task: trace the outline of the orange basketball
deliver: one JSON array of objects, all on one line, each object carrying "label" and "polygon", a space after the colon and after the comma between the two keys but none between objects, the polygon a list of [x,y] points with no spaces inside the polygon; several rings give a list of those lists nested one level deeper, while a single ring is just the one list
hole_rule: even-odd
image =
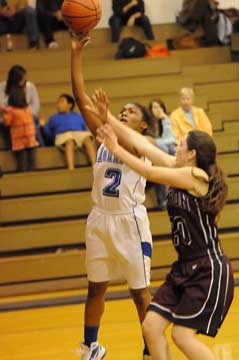
[{"label": "orange basketball", "polygon": [[87,32],[95,27],[101,19],[102,11],[100,0],[64,0],[61,11],[62,11],[62,15],[65,23],[73,32],[78,33],[83,32]]}]

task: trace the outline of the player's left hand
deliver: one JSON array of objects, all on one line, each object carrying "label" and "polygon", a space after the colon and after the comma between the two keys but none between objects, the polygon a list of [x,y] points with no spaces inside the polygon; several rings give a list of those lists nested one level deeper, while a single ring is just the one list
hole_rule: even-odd
[{"label": "player's left hand", "polygon": [[99,143],[103,143],[111,153],[116,154],[119,147],[118,140],[116,135],[114,132],[112,127],[108,124],[105,124],[103,125],[97,129],[97,136],[96,138]]}]

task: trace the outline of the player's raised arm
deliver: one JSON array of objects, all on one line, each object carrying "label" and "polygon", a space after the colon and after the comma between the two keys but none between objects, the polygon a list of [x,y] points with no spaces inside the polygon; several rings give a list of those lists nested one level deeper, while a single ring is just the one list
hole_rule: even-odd
[{"label": "player's raised arm", "polygon": [[94,106],[90,98],[85,91],[85,87],[83,73],[83,66],[82,55],[85,44],[89,41],[90,37],[86,35],[80,39],[72,34],[71,39],[71,70],[72,90],[78,106],[82,114],[87,125],[94,135],[95,134],[98,126],[102,124],[99,117],[95,116],[92,112],[87,109],[87,105],[92,107]]},{"label": "player's raised arm", "polygon": [[87,107],[90,111],[100,118],[102,123],[107,121],[113,128],[118,138],[119,143],[126,149],[139,157],[145,157],[152,161],[153,164],[161,166],[174,167],[175,165],[175,157],[168,154],[164,152],[155,146],[150,143],[145,136],[123,124],[108,110],[108,101],[107,97],[105,93],[101,88],[95,91],[93,99],[94,104]]}]

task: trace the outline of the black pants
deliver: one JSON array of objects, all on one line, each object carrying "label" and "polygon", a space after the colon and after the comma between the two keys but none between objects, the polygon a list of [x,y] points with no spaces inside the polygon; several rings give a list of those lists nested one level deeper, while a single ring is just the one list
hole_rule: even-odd
[{"label": "black pants", "polygon": [[17,163],[17,171],[20,172],[33,171],[35,168],[35,148],[27,148],[22,150],[16,151],[14,151]]},{"label": "black pants", "polygon": [[35,9],[34,9],[29,6],[27,6],[13,16],[9,18],[0,17],[0,35],[3,35],[9,33],[20,33],[24,30],[25,30],[28,37],[29,45],[34,45],[38,43],[39,39],[39,32],[36,13]]},{"label": "black pants", "polygon": [[53,15],[46,11],[42,10],[38,10],[37,14],[40,30],[44,38],[46,45],[50,44],[51,42],[55,41],[54,36],[54,31],[61,30],[66,30],[67,28],[64,22],[62,21],[58,21]]},{"label": "black pants", "polygon": [[[119,40],[120,35],[122,27],[122,26],[126,25],[122,18],[115,15],[112,15],[109,21],[110,27],[111,27],[112,37],[112,42],[118,42]],[[135,21],[135,25],[142,27],[148,40],[152,40],[154,39],[154,35],[152,29],[149,19],[146,15],[142,15],[142,16],[136,19]]]}]

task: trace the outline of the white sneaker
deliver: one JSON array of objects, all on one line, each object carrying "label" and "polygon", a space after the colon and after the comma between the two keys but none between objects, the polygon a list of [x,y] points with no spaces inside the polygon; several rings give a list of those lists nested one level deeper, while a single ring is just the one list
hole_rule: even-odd
[{"label": "white sneaker", "polygon": [[83,343],[81,343],[81,347],[80,348],[77,352],[77,354],[81,354],[82,355],[81,360],[102,360],[106,355],[106,349],[97,342],[92,342],[90,348]]},{"label": "white sneaker", "polygon": [[53,41],[48,44],[48,49],[55,49],[59,48],[59,44],[55,41]]}]

